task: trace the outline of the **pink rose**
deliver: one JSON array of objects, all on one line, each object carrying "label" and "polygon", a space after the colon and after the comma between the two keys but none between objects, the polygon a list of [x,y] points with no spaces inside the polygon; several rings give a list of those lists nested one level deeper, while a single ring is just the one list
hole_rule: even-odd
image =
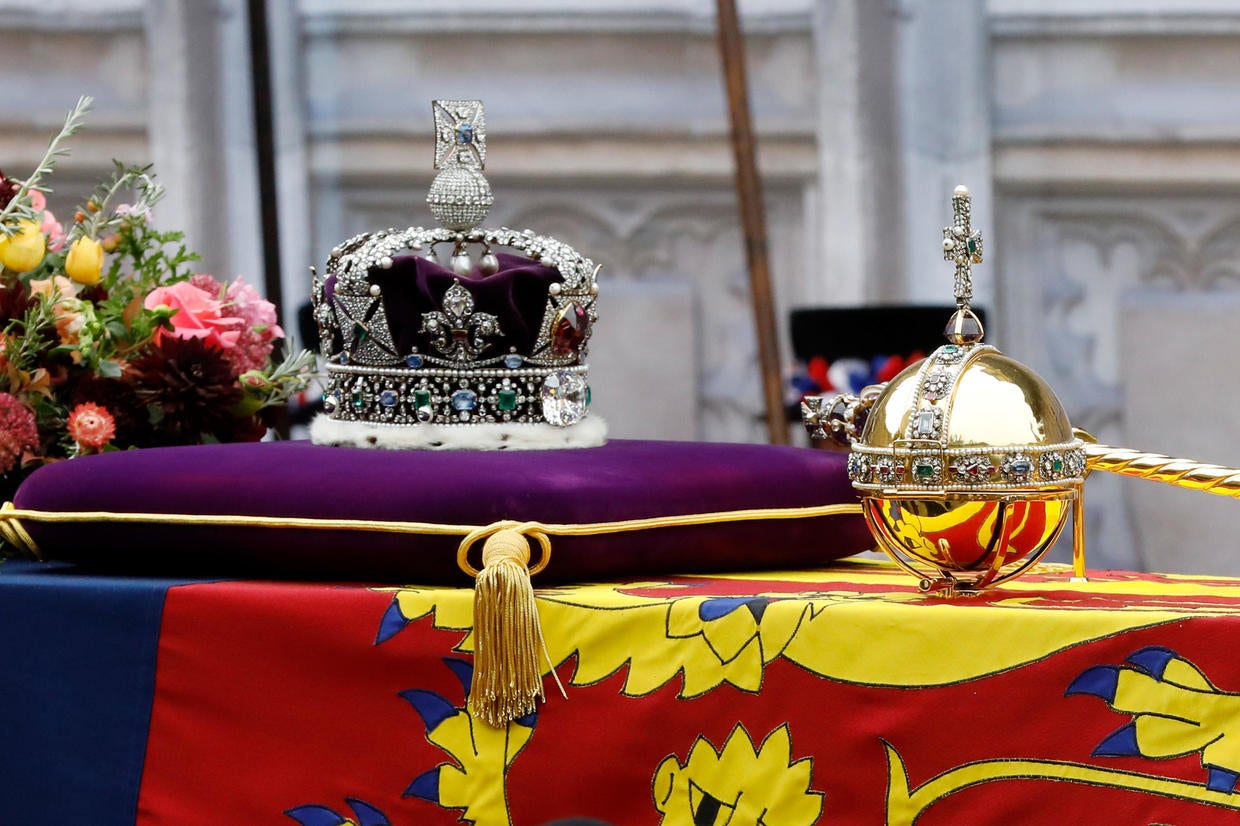
[{"label": "pink rose", "polygon": [[55,217],[50,210],[44,210],[41,227],[41,231],[48,236],[48,247],[51,251],[56,252],[60,251],[64,247],[66,236],[63,226]]},{"label": "pink rose", "polygon": [[193,276],[191,283],[210,294],[220,298],[222,305],[222,313],[225,317],[241,319],[243,325],[235,347],[226,354],[235,375],[261,370],[267,366],[276,339],[284,338],[284,332],[277,322],[277,311],[275,305],[265,299],[241,277],[229,284],[221,284],[210,275],[204,273]]},{"label": "pink rose", "polygon": [[37,190],[31,190],[30,195],[31,204],[36,213],[42,213],[41,228],[42,233],[48,237],[48,249],[54,252],[58,252],[63,248],[65,241],[65,233],[62,224],[57,221],[53,213],[46,209],[46,199],[43,193]]},{"label": "pink rose", "polygon": [[243,323],[242,319],[225,317],[222,313],[222,303],[212,295],[188,282],[179,282],[168,286],[154,289],[145,297],[144,306],[149,310],[163,305],[176,311],[170,320],[174,330],[160,330],[156,337],[167,335],[181,339],[202,338],[206,343],[224,351],[232,350],[242,332],[238,329]]}]

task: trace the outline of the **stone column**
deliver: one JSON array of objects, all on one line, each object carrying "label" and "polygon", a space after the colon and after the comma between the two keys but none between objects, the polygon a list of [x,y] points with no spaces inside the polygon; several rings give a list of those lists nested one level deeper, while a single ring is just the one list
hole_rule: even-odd
[{"label": "stone column", "polygon": [[159,228],[184,230],[189,247],[203,254],[202,269],[224,280],[243,273],[249,283],[262,287],[249,64],[249,44],[243,0],[146,0],[144,15],[148,58],[149,100],[148,130],[151,159],[168,192],[155,211]]},{"label": "stone column", "polygon": [[995,256],[988,253],[1004,240],[993,238],[994,217],[997,213],[993,190],[990,154],[991,141],[988,33],[985,0],[954,0],[948,4],[931,0],[901,0],[899,43],[899,104],[902,127],[900,135],[902,209],[906,231],[903,268],[907,281],[902,296],[915,303],[952,303],[952,267],[941,259],[942,228],[951,221],[950,195],[957,184],[967,184],[974,198],[974,225],[982,230],[989,257],[974,280],[974,303],[992,311],[996,284]]},{"label": "stone column", "polygon": [[897,83],[897,15],[892,4],[871,0],[823,0],[814,6],[813,22],[818,88],[818,146],[820,167],[816,217],[808,226],[817,239],[816,255],[821,275],[811,287],[813,303],[844,305],[900,298],[905,241]]}]

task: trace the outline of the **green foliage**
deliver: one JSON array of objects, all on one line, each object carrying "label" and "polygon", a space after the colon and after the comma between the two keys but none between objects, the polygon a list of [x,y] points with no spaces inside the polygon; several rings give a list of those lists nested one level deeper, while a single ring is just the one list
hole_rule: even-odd
[{"label": "green foliage", "polygon": [[68,154],[69,150],[66,141],[84,125],[87,114],[93,104],[93,97],[84,96],[79,98],[73,109],[68,113],[61,129],[51,140],[45,154],[32,174],[20,184],[16,194],[0,213],[0,235],[12,236],[20,221],[41,219],[31,205],[30,191],[51,192],[50,188],[44,184],[44,179],[54,171],[58,159]]}]

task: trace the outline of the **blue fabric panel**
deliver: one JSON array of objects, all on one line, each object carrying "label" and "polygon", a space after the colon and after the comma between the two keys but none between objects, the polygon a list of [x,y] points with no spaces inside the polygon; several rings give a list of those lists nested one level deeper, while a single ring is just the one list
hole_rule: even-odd
[{"label": "blue fabric panel", "polygon": [[176,581],[82,576],[66,566],[10,561],[0,566],[0,736],[0,820],[4,823],[69,823],[97,826],[134,826],[153,697],[158,638],[165,593]]}]

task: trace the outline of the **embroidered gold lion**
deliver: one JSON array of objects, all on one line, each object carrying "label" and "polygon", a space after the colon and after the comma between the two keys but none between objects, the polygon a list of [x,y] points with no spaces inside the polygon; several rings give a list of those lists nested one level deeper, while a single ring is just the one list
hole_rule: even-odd
[{"label": "embroidered gold lion", "polygon": [[718,752],[703,736],[696,739],[683,765],[674,754],[663,760],[656,771],[652,787],[656,809],[663,815],[660,826],[758,826],[763,823],[784,826],[811,826],[822,814],[824,794],[809,788],[812,777],[812,758],[806,757],[792,762],[790,733],[786,724],[772,731],[756,750],[744,726],[737,724]]},{"label": "embroidered gold lion", "polygon": [[[536,713],[514,720],[500,730],[474,719],[466,704],[458,706],[436,692],[420,689],[412,689],[400,693],[422,719],[427,740],[445,752],[454,761],[442,763],[416,777],[405,792],[405,796],[420,798],[445,809],[461,809],[460,820],[478,826],[512,826],[507,804],[507,771],[517,756],[530,740],[537,722]],[[469,684],[471,663],[447,658],[444,663],[455,672],[465,689]]]}]

